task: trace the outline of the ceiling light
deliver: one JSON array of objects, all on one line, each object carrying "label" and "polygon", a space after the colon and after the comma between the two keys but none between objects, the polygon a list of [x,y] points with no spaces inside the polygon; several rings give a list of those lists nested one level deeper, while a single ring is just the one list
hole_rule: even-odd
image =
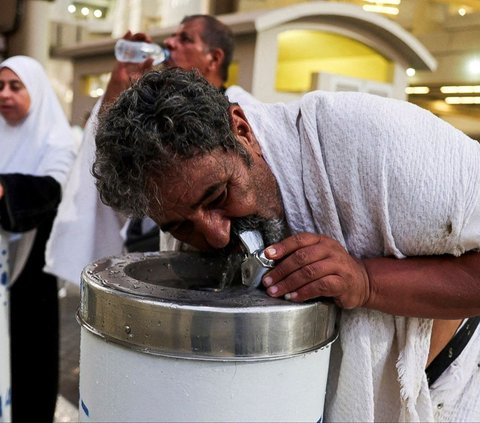
[{"label": "ceiling light", "polygon": [[394,15],[398,15],[399,11],[400,10],[396,7],[392,7],[377,5],[363,5],[362,7],[364,11],[371,12],[380,13]]},{"label": "ceiling light", "polygon": [[429,87],[423,86],[417,86],[415,87],[406,87],[405,89],[405,93],[408,94],[428,94],[430,91]]},{"label": "ceiling light", "polygon": [[480,104],[480,96],[474,96],[476,97],[471,96],[473,97],[446,97],[444,101],[448,104],[458,104],[456,105],[463,104]]},{"label": "ceiling light", "polygon": [[102,88],[98,87],[96,88],[92,88],[94,89],[90,90],[90,97],[97,98],[103,95],[104,94],[104,90]]},{"label": "ceiling light", "polygon": [[414,76],[416,74],[416,70],[413,68],[410,68],[406,69],[406,75],[410,77]]},{"label": "ceiling light", "polygon": [[103,14],[103,12],[99,9],[95,9],[93,13],[96,18],[101,18]]},{"label": "ceiling light", "polygon": [[468,65],[468,68],[471,73],[480,73],[480,60],[478,59],[474,59],[470,61]]},{"label": "ceiling light", "polygon": [[81,12],[82,15],[84,16],[88,16],[90,12],[89,8],[87,7],[82,7]]},{"label": "ceiling light", "polygon": [[76,6],[72,4],[69,4],[67,8],[67,11],[72,14],[76,12]]},{"label": "ceiling light", "polygon": [[447,94],[454,94],[463,93],[461,94],[470,93],[480,93],[480,85],[476,85],[474,86],[441,86],[440,89],[441,92]]},{"label": "ceiling light", "polygon": [[363,0],[366,2],[370,3],[374,3],[378,5],[400,5],[401,1],[402,0]]},{"label": "ceiling light", "polygon": [[458,14],[461,16],[465,16],[466,12],[466,9],[462,7],[458,9]]}]

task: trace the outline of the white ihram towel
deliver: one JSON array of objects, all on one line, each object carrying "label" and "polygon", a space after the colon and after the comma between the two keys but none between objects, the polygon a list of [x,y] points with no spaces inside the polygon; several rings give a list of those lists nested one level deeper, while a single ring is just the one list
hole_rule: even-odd
[{"label": "white ihram towel", "polygon": [[78,156],[74,164],[59,207],[46,248],[46,263],[44,271],[71,282],[79,285],[83,268],[95,260],[109,256],[120,255],[123,251],[123,241],[120,231],[126,219],[101,202],[91,170],[95,157],[95,136],[99,110],[101,103],[101,98],[94,107],[84,130],[84,135]]},{"label": "white ihram towel", "polygon": [[[307,95],[299,102],[288,105],[275,104],[244,108],[261,146],[265,157],[279,183],[288,223],[293,232],[307,231],[325,234],[341,242],[356,257],[391,256],[401,259],[408,256],[446,254],[460,255],[466,250],[462,232],[479,200],[480,180],[480,145],[426,111],[408,103],[359,93],[329,93],[315,92]],[[434,421],[429,390],[424,370],[428,354],[432,320],[396,317],[372,310],[357,309],[342,312],[339,341],[335,343],[332,353],[325,412],[325,421]]]}]

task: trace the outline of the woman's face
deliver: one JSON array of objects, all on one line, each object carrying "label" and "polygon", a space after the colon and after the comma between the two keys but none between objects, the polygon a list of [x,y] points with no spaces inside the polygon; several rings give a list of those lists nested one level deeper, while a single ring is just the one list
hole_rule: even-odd
[{"label": "woman's face", "polygon": [[20,123],[27,115],[29,111],[31,103],[31,98],[25,86],[15,72],[6,67],[1,69],[0,70],[0,113],[10,125],[14,126]]}]

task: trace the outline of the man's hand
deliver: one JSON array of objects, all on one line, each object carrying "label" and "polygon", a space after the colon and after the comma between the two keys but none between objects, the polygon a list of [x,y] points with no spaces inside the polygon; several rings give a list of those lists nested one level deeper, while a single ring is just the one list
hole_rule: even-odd
[{"label": "man's hand", "polygon": [[265,251],[266,257],[277,261],[276,267],[263,278],[263,282],[267,289],[267,293],[274,297],[282,297],[297,302],[320,297],[331,297],[339,307],[350,309],[363,306],[368,300],[370,293],[370,281],[365,267],[361,261],[354,258],[336,241],[328,237],[309,233],[302,233],[290,237],[278,243],[269,246]]},{"label": "man's hand", "polygon": [[[120,94],[120,93],[129,88],[131,84],[137,80],[146,72],[152,69],[153,59],[149,58],[141,63],[119,62],[117,61],[113,70],[105,92],[102,108],[109,104],[113,103]],[[137,41],[152,42],[151,37],[143,33],[137,33],[133,34],[129,31],[121,38],[132,41]]]}]

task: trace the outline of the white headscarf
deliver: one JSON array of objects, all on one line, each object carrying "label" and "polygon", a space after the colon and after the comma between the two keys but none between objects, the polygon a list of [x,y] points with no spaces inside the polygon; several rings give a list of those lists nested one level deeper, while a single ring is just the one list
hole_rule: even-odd
[{"label": "white headscarf", "polygon": [[[63,186],[66,181],[75,156],[74,138],[73,133],[54,91],[42,66],[34,59],[24,56],[14,56],[0,63],[0,69],[9,68],[21,79],[29,94],[31,101],[29,112],[25,119],[17,125],[11,126],[0,114],[0,174],[11,173],[19,173],[37,176],[51,176]],[[36,230],[20,234],[10,234],[9,245],[11,264],[11,274],[10,283],[14,282],[20,273],[30,253]],[[28,193],[21,193],[18,195],[28,195]]]},{"label": "white headscarf", "polygon": [[15,56],[4,61],[0,65],[0,69],[7,67],[17,74],[27,89],[31,99],[30,111],[24,121],[14,126],[9,125],[0,114],[0,173],[20,173],[41,176],[53,176],[62,186],[66,180],[75,155],[74,151],[74,141],[71,128],[42,66],[34,59],[24,56]]}]

